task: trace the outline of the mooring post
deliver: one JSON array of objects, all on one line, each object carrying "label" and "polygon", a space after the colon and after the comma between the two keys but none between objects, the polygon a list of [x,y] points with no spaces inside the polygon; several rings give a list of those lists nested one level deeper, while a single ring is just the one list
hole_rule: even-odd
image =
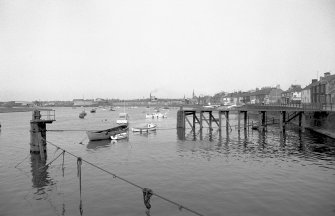
[{"label": "mooring post", "polygon": [[42,118],[41,112],[38,110],[34,110],[32,114],[32,119],[30,122],[30,152],[32,153],[36,153],[40,154],[42,160],[46,159],[45,151],[46,153],[46,124],[55,121],[54,116],[50,117],[50,112],[48,112],[49,115],[46,120]]}]

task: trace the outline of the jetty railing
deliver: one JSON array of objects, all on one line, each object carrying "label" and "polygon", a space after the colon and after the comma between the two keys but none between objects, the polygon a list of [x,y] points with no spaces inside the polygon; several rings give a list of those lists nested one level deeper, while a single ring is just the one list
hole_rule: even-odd
[{"label": "jetty railing", "polygon": [[335,104],[331,103],[312,103],[306,104],[292,103],[290,104],[246,104],[245,107],[252,109],[260,109],[265,108],[268,110],[272,110],[282,108],[286,108],[294,110],[309,111],[335,111]]},{"label": "jetty railing", "polygon": [[55,110],[42,110],[40,111],[41,117],[40,119],[43,120],[48,120],[53,121],[57,120],[55,118]]}]

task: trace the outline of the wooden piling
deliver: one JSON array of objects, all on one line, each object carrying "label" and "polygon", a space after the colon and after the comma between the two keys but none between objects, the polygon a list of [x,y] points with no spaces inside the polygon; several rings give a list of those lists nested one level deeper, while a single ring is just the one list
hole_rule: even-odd
[{"label": "wooden piling", "polygon": [[245,111],[244,114],[244,130],[248,129],[247,128],[247,122],[248,118],[247,111]]},{"label": "wooden piling", "polygon": [[178,109],[177,116],[177,128],[180,128],[185,129],[185,114],[182,107],[181,107],[179,111]]},{"label": "wooden piling", "polygon": [[240,116],[241,112],[239,110],[237,114],[238,116],[238,131],[240,131]]}]

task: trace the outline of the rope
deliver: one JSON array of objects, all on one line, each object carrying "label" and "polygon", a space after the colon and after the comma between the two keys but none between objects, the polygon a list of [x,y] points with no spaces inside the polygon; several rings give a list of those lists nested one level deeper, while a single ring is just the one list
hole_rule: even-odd
[{"label": "rope", "polygon": [[[79,168],[78,164],[84,162],[96,168],[113,176],[113,178],[116,178],[123,181],[140,189],[141,189],[143,192],[144,188],[126,179],[115,174],[92,163],[88,161],[81,158],[70,152],[65,150],[49,141],[45,141],[48,143],[54,146],[54,147],[58,147],[72,156],[76,158],[77,158],[77,165]],[[196,211],[182,205],[176,202],[162,196],[152,191],[152,195],[154,195],[170,203],[175,205],[178,206],[179,210],[185,209],[186,210],[196,215],[203,216],[203,214],[199,213]],[[78,174],[80,174],[81,174],[81,170],[80,173],[78,168]],[[81,183],[81,177],[80,179],[80,185]],[[80,191],[81,189],[81,184],[80,186]],[[80,158],[80,162],[79,163],[79,158]]]},{"label": "rope", "polygon": [[77,157],[77,177],[79,178],[80,194],[80,201],[79,208],[81,216],[83,214],[82,201],[81,194],[82,188],[81,173],[82,158],[81,157]]},{"label": "rope", "polygon": [[62,175],[64,178],[64,173],[65,167],[64,166],[65,154],[65,150],[63,150],[62,155],[63,153],[63,157],[62,168]]},{"label": "rope", "polygon": [[63,153],[63,152],[60,154],[55,158],[51,161],[45,165],[39,168],[38,170],[40,170],[48,166],[60,157]]},{"label": "rope", "polygon": [[16,167],[18,166],[29,157],[30,154],[28,154],[23,160],[16,165],[15,166],[14,168],[18,168]]}]

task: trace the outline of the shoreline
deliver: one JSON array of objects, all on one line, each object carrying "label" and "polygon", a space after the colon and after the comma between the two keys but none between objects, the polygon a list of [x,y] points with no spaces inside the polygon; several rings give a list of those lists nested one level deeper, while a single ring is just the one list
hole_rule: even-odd
[{"label": "shoreline", "polygon": [[44,111],[42,110],[53,110],[51,109],[46,108],[34,107],[0,107],[0,113],[4,113],[21,112],[31,112],[36,109]]}]

